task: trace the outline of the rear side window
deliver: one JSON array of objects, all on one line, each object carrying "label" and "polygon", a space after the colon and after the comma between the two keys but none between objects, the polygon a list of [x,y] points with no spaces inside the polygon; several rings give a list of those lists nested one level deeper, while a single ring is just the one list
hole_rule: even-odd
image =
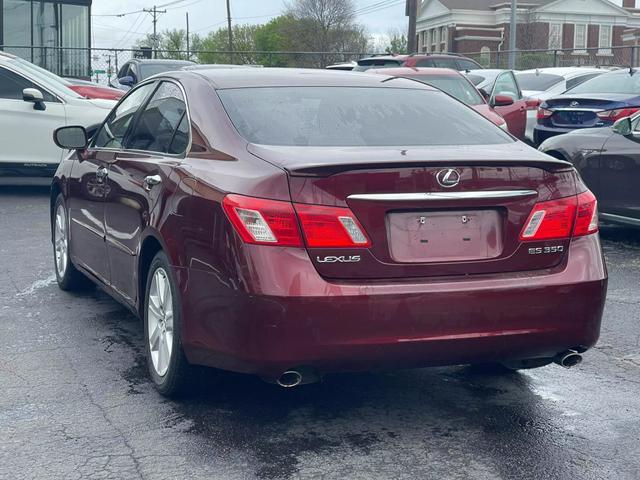
[{"label": "rear side window", "polygon": [[421,60],[417,62],[416,61],[416,66],[419,67],[435,67],[435,65],[433,59],[424,59],[426,60]]},{"label": "rear side window", "polygon": [[422,89],[379,87],[265,87],[219,90],[218,93],[229,116],[239,133],[248,141],[257,144],[291,146],[409,146],[495,144],[514,142],[512,138],[490,122],[465,105],[438,91]]},{"label": "rear side window", "polygon": [[434,60],[433,58],[434,65],[435,67],[440,68],[448,68],[456,70],[458,70],[458,65],[455,59],[451,58],[435,58]]},{"label": "rear side window", "polygon": [[23,100],[23,90],[27,88],[34,88],[42,92],[43,96],[45,102],[57,102],[57,98],[25,78],[6,69],[0,67],[0,98],[5,99]]},{"label": "rear side window", "polygon": [[457,62],[459,66],[459,70],[473,70],[477,69],[482,68],[480,65],[470,60],[466,59],[457,59]]},{"label": "rear side window", "polygon": [[586,81],[601,75],[601,73],[591,73],[593,74],[589,74],[583,75],[567,80],[566,85],[567,89],[570,89],[575,87]]},{"label": "rear side window", "polygon": [[432,75],[417,75],[408,77],[437,88],[468,105],[481,105],[486,103],[484,99],[472,84],[461,75],[440,76]]},{"label": "rear side window", "polygon": [[540,91],[545,91],[564,80],[562,76],[553,74],[539,73],[518,73],[516,76],[520,85],[523,90]]},{"label": "rear side window", "polygon": [[156,87],[157,83],[149,83],[131,91],[109,116],[101,128],[96,137],[94,144],[94,148],[108,148],[119,149],[123,147],[123,140],[136,113],[149,95]]},{"label": "rear side window", "polygon": [[[185,100],[179,87],[171,82],[162,82],[139,116],[133,129],[125,141],[125,149],[140,150],[162,153],[177,154],[183,153],[187,144],[179,138],[184,139],[185,134],[184,129],[187,128],[186,135],[188,140],[188,126],[182,122],[186,116],[186,107]],[[180,125],[183,129],[178,140],[176,138]]]}]

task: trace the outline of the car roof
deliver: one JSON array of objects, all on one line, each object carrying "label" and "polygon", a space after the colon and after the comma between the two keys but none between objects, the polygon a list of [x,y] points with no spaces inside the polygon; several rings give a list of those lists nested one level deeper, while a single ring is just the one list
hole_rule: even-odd
[{"label": "car roof", "polygon": [[191,65],[196,63],[188,60],[183,60],[161,59],[143,59],[136,58],[129,60],[130,63],[147,64],[178,64]]},{"label": "car roof", "polygon": [[345,74],[344,72],[321,69],[270,68],[268,69],[208,69],[173,72],[166,75],[178,78],[183,75],[197,75],[207,80],[214,88],[219,89],[258,87],[298,86],[321,86],[378,87],[415,88],[435,90],[431,87],[409,80],[401,79],[386,85],[385,81],[393,77],[385,75],[356,72]]},{"label": "car roof", "polygon": [[525,73],[534,73],[549,74],[556,75],[564,77],[570,77],[577,76],[582,74],[599,73],[597,72],[604,73],[608,71],[601,68],[593,67],[547,67],[543,68],[524,70],[516,72],[516,74]]},{"label": "car roof", "polygon": [[369,73],[384,74],[392,76],[402,76],[406,75],[423,76],[448,76],[452,77],[463,76],[456,70],[446,68],[424,67],[423,68],[417,67],[399,67],[397,68],[371,69],[366,72]]}]

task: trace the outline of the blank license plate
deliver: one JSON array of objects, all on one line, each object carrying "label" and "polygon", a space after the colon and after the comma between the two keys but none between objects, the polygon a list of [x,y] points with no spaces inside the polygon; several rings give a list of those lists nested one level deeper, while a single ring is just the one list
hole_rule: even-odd
[{"label": "blank license plate", "polygon": [[391,256],[396,262],[412,263],[460,261],[468,261],[495,258],[501,254],[503,247],[501,220],[499,212],[495,210],[473,210],[471,211],[462,211],[403,213],[393,213],[388,215],[388,225]]}]

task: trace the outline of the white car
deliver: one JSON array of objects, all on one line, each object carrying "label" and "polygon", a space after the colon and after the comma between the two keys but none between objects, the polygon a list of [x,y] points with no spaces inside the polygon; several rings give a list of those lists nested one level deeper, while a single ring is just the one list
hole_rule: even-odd
[{"label": "white car", "polygon": [[[522,71],[515,73],[524,97],[531,100],[538,100],[540,105],[544,100],[563,93],[567,90],[576,86],[590,79],[607,72],[609,70],[603,68],[589,67],[549,67]],[[525,134],[525,138],[533,141],[533,132],[536,122],[537,110],[527,110],[527,121]]]},{"label": "white car", "polygon": [[90,129],[101,123],[117,102],[112,100],[86,99],[49,75],[45,75],[35,66],[24,60],[8,54],[0,53],[0,129],[2,141],[0,152],[0,185],[49,184],[65,152],[53,143],[53,131],[57,128],[66,125],[82,125]]}]

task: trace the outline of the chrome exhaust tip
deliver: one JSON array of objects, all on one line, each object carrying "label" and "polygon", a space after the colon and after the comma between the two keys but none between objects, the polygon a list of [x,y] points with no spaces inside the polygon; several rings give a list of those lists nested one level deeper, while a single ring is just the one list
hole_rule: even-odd
[{"label": "chrome exhaust tip", "polygon": [[564,352],[557,355],[554,360],[555,363],[565,368],[570,368],[579,364],[582,362],[582,357],[579,353],[574,350],[569,350]]},{"label": "chrome exhaust tip", "polygon": [[303,379],[302,374],[295,370],[288,370],[283,373],[277,380],[278,385],[284,388],[292,388],[297,386],[301,384]]}]

